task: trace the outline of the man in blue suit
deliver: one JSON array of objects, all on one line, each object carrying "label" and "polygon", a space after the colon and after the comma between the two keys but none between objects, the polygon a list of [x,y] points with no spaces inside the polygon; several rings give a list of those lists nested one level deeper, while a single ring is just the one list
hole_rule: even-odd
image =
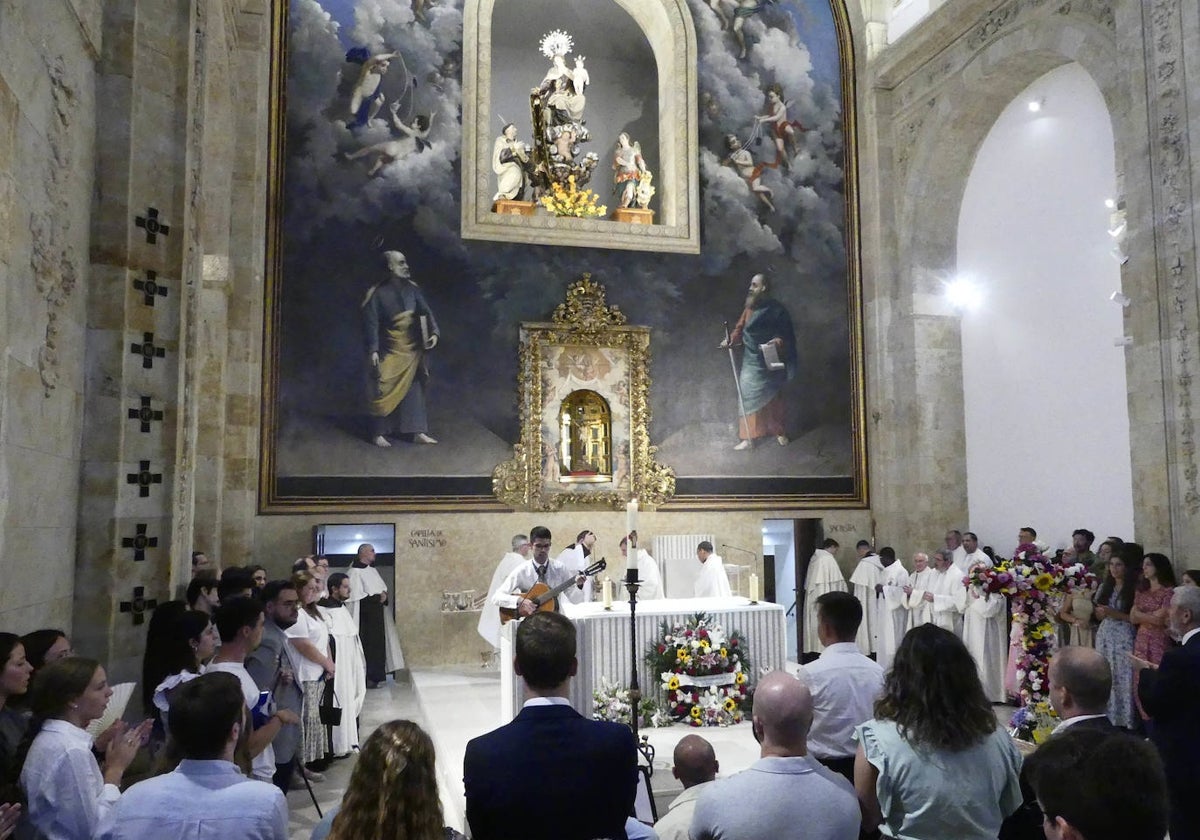
[{"label": "man in blue suit", "polygon": [[1134,658],[1134,666],[1142,669],[1138,689],[1142,707],[1152,719],[1151,738],[1161,755],[1166,772],[1170,801],[1170,840],[1200,840],[1200,717],[1197,713],[1197,703],[1200,698],[1200,588],[1182,586],[1175,589],[1168,615],[1168,631],[1180,641],[1180,647],[1167,651],[1157,668],[1144,660]]},{"label": "man in blue suit", "polygon": [[596,838],[626,839],[625,820],[632,814],[637,784],[636,744],[631,729],[621,724],[586,720],[567,703],[568,686],[577,669],[575,628],[570,620],[558,613],[538,612],[522,620],[515,639],[515,671],[524,678],[530,697],[513,722],[468,742],[464,760],[466,814],[474,840],[592,840]]}]

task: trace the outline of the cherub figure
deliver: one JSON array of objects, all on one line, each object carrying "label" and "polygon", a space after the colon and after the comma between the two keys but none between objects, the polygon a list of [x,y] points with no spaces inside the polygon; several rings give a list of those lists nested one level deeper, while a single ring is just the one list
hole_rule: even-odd
[{"label": "cherub figure", "polygon": [[421,151],[430,145],[426,140],[431,130],[433,116],[418,115],[414,118],[412,127],[405,124],[396,115],[397,104],[393,102],[392,111],[393,123],[405,136],[368,146],[346,155],[346,160],[353,160],[373,154],[378,156],[368,171],[368,177],[374,177],[382,168],[403,158],[415,151]]},{"label": "cherub figure", "polygon": [[[767,6],[775,4],[779,0],[706,0],[707,4],[716,14],[721,22],[722,29],[731,29],[740,48],[739,58],[745,58],[748,50],[743,31],[744,24],[746,19],[762,12]],[[726,4],[734,6],[732,26],[728,15],[722,7]]]},{"label": "cherub figure", "polygon": [[773,196],[773,191],[761,183],[761,176],[767,165],[762,163],[755,163],[752,153],[743,147],[735,135],[729,134],[726,138],[726,145],[730,155],[724,160],[723,164],[732,166],[745,181],[754,195],[773,213],[776,209],[771,200]]},{"label": "cherub figure", "polygon": [[590,84],[590,75],[585,66],[586,57],[581,55],[577,55],[574,60],[575,66],[572,75],[572,79],[575,90],[579,95],[584,95],[587,86]]},{"label": "cherub figure", "polygon": [[[788,103],[783,100],[782,87],[776,82],[767,87],[767,113],[755,117],[756,123],[769,125],[777,152],[776,162],[783,164],[785,168],[791,169],[791,157],[798,153],[799,143],[797,132],[805,129],[799,121],[789,120],[787,111]],[[785,141],[791,148],[791,154],[785,153]]]}]

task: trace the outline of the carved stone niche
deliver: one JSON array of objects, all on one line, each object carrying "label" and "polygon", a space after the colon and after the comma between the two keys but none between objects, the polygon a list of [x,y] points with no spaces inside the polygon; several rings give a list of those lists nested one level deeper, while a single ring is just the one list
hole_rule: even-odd
[{"label": "carved stone niche", "polygon": [[[466,239],[699,254],[700,240],[697,145],[698,131],[695,29],[686,0],[589,0],[585,3],[564,3],[559,0],[464,0],[462,123],[462,237]],[[539,52],[542,36],[556,30],[565,30],[575,41],[570,59],[585,55],[590,78],[583,120],[592,139],[579,146],[581,156],[592,151],[600,157],[587,187],[597,193],[599,203],[615,210],[612,164],[615,144],[622,131],[641,143],[646,164],[653,173],[652,225],[601,218],[559,218],[538,207],[531,216],[514,210],[492,211],[498,185],[493,169],[494,145],[506,123],[515,123],[518,140],[532,142],[530,95],[552,63]]]},{"label": "carved stone niche", "polygon": [[[675,472],[653,460],[657,448],[649,443],[649,328],[628,325],[626,317],[617,307],[607,307],[605,288],[585,275],[568,289],[566,301],[558,306],[550,323],[521,323],[519,361],[520,442],[515,445],[513,458],[498,465],[493,472],[493,492],[500,501],[517,510],[550,511],[567,508],[622,509],[632,497],[648,510],[662,504],[674,494]],[[563,422],[564,407],[582,421],[583,437],[575,439],[576,421]]]}]

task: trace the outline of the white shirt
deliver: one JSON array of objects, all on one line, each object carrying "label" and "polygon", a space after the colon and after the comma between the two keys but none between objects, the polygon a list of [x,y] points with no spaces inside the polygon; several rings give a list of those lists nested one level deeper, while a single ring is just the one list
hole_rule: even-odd
[{"label": "white shirt", "polygon": [[1052,735],[1057,734],[1075,724],[1084,721],[1094,719],[1105,718],[1107,713],[1100,713],[1098,714],[1081,715],[1062,720],[1052,731]]},{"label": "white shirt", "polygon": [[954,560],[955,564],[965,576],[973,566],[981,563],[986,565],[990,568],[994,567],[994,562],[980,549],[976,549],[976,551],[969,553],[964,552],[961,565],[956,554]]},{"label": "white shirt", "polygon": [[288,809],[282,793],[273,785],[260,781],[247,779],[233,763],[221,760],[185,760],[174,771],[133,785],[116,805],[114,821],[111,831],[99,836],[103,840],[213,840],[288,840]]},{"label": "white shirt", "polygon": [[[260,690],[255,682],[241,662],[221,662],[210,664],[205,673],[222,672],[233,674],[240,682],[245,700],[248,708],[253,709],[258,702]],[[255,778],[267,782],[271,782],[275,772],[275,755],[272,747],[269,743],[262,753],[252,758],[252,771]]]},{"label": "white shirt", "polygon": [[855,642],[839,642],[826,647],[819,658],[801,668],[798,677],[809,687],[813,700],[813,723],[808,736],[808,749],[818,759],[842,758],[856,755],[855,727],[872,718],[874,704],[884,685],[884,670],[880,665],[863,654]]},{"label": "white shirt", "polygon": [[638,601],[660,599],[664,597],[661,577],[657,563],[649,553],[642,549],[636,549],[638,553],[639,575],[640,584],[638,594]]},{"label": "white shirt", "polygon": [[686,789],[669,804],[668,811],[654,824],[654,829],[661,840],[690,840],[689,830],[699,796],[706,791],[711,782],[703,782]]},{"label": "white shirt", "polygon": [[[514,570],[526,562],[526,558],[522,554],[510,551],[503,556],[494,571],[488,591],[488,604],[492,605],[492,599],[499,590],[505,578]],[[489,606],[481,610],[477,628],[478,633],[493,647],[498,648],[500,644],[499,632],[501,624],[498,611]]]},{"label": "white shirt", "polygon": [[[319,652],[328,658],[329,652],[329,627],[323,619],[314,618],[301,608],[296,622],[284,631],[289,640],[306,640],[313,644]],[[296,670],[296,679],[302,683],[321,680],[324,675],[324,669],[320,664],[313,662],[296,649],[296,661],[298,666]]]},{"label": "white shirt", "polygon": [[733,597],[727,574],[724,568],[723,559],[718,555],[714,553],[709,555],[705,561],[701,563],[701,569],[695,580],[694,587],[694,597],[701,598],[723,598]]},{"label": "white shirt", "polygon": [[[537,565],[532,558],[510,572],[491,599],[491,604],[509,609],[516,608],[519,597],[516,593],[530,591],[538,581]],[[576,573],[556,560],[547,560],[544,583],[552,589],[567,581],[575,579]],[[583,602],[583,593],[576,584],[568,587],[559,595],[574,603]]]},{"label": "white shirt", "polygon": [[951,558],[953,564],[965,573],[968,567],[966,560],[967,554],[965,547],[961,544],[953,550]]},{"label": "white shirt", "polygon": [[97,761],[92,752],[93,739],[86,731],[64,720],[53,719],[46,721],[33,741],[20,776],[20,783],[28,799],[27,813],[22,819],[22,825],[31,826],[46,840],[88,840],[111,825],[114,807],[121,795],[117,786],[105,783]]}]

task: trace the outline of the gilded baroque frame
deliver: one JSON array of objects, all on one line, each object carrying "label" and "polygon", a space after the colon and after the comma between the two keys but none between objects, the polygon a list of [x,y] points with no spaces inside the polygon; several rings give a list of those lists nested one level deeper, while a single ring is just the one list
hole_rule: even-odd
[{"label": "gilded baroque frame", "polygon": [[[649,328],[628,325],[626,316],[615,306],[607,306],[605,288],[586,274],[567,291],[566,301],[557,307],[550,323],[522,323],[520,332],[519,367],[520,441],[514,447],[514,458],[497,465],[492,476],[495,497],[511,508],[536,511],[552,511],[566,508],[621,509],[633,497],[645,508],[654,508],[666,502],[674,492],[675,478],[673,470],[653,460],[657,448],[649,442]],[[611,350],[625,375],[605,396],[613,407],[614,428],[619,416],[627,433],[620,439],[622,451],[629,451],[625,472],[618,469],[611,482],[583,486],[547,480],[547,448],[553,449],[542,424],[549,402],[557,399],[545,386],[561,352],[570,348]]]},{"label": "gilded baroque frame", "polygon": [[695,29],[686,0],[613,0],[639,24],[649,40],[659,66],[659,158],[662,171],[655,173],[659,221],[649,226],[592,218],[556,218],[552,216],[515,216],[493,213],[490,197],[494,191],[490,166],[495,121],[491,112],[492,16],[497,0],[468,0],[464,3],[461,198],[462,238],[509,242],[696,254],[700,253],[700,206],[697,150],[698,120],[696,64],[698,52]]}]

